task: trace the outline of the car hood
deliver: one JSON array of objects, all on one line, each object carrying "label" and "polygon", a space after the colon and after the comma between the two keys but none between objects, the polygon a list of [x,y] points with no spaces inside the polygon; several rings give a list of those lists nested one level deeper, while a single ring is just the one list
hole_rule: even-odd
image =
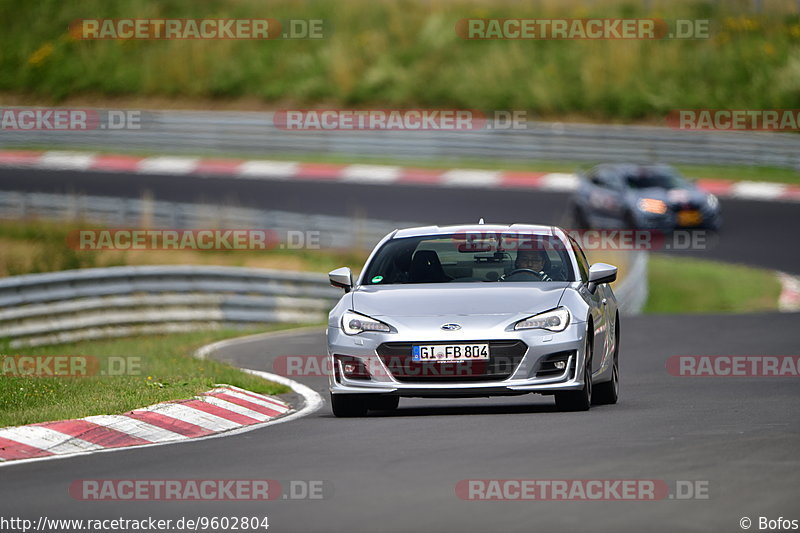
[{"label": "car hood", "polygon": [[360,287],[352,292],[353,311],[376,317],[387,316],[397,317],[470,316],[533,314],[557,307],[565,290],[571,284],[568,282],[508,282],[489,285],[485,283],[413,284]]}]

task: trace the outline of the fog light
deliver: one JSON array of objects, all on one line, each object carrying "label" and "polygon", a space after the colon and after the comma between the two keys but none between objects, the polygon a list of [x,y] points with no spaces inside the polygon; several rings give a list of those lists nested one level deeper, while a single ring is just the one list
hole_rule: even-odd
[{"label": "fog light", "polygon": [[340,368],[344,378],[352,379],[370,380],[370,374],[366,366],[365,361],[354,357],[342,355],[334,355],[336,372],[338,373]]},{"label": "fog light", "polygon": [[564,370],[566,367],[566,361],[558,361],[554,362],[555,369]]}]

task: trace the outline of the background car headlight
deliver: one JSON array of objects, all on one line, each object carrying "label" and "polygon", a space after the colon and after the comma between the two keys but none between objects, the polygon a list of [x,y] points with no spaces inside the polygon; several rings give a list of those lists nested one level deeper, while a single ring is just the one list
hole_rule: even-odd
[{"label": "background car headlight", "polygon": [[549,331],[558,332],[563,331],[569,323],[570,317],[569,311],[564,307],[560,307],[553,310],[526,318],[516,323],[514,327],[515,330],[530,329],[544,329]]},{"label": "background car headlight", "polygon": [[649,198],[641,198],[637,203],[638,208],[642,211],[655,214],[664,214],[667,210],[667,206],[665,202],[661,200]]},{"label": "background car headlight", "polygon": [[706,200],[708,205],[712,210],[716,210],[719,206],[719,202],[716,196],[712,194],[708,194]]},{"label": "background car headlight", "polygon": [[386,324],[370,317],[351,311],[346,311],[342,316],[342,328],[347,335],[355,335],[367,331],[390,332],[391,328]]}]

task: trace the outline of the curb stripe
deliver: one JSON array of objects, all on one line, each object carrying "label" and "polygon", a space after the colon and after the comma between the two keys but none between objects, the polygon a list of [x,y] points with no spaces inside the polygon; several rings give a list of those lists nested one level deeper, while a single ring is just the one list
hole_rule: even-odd
[{"label": "curb stripe", "polygon": [[102,446],[76,438],[66,434],[40,426],[21,426],[21,427],[2,429],[0,431],[0,437],[10,440],[54,454],[58,454],[73,453],[103,448]]},{"label": "curb stripe", "polygon": [[407,183],[426,184],[433,185],[438,183],[444,171],[440,170],[413,168],[405,168],[401,170],[398,181],[401,183]]},{"label": "curb stripe", "polygon": [[213,433],[213,431],[191,423],[156,412],[150,412],[134,411],[125,415],[130,418],[144,422],[154,426],[180,434],[187,437],[195,437],[204,436]]},{"label": "curb stripe", "polygon": [[282,413],[289,410],[289,406],[284,403],[267,399],[258,396],[239,389],[235,389],[231,388],[231,389],[220,391],[228,395],[234,397],[240,398],[243,400],[257,404]]},{"label": "curb stripe", "polygon": [[800,311],[800,277],[791,275],[783,272],[778,272],[777,275],[781,285],[781,292],[779,298],[779,310],[782,312],[793,312]]},{"label": "curb stripe", "polygon": [[197,159],[193,158],[169,157],[152,157],[143,159],[138,164],[138,172],[148,174],[173,174],[178,175],[192,173],[197,167]]},{"label": "curb stripe", "polygon": [[503,172],[501,178],[501,185],[504,187],[537,188],[541,186],[543,177],[547,175],[546,173],[524,172]]},{"label": "curb stripe", "polygon": [[40,161],[42,156],[41,152],[27,151],[0,151],[0,164],[7,165],[19,164],[24,165],[34,164]]},{"label": "curb stripe", "polygon": [[89,168],[92,170],[105,171],[136,172],[141,158],[119,155],[100,155],[95,158]]},{"label": "curb stripe", "polygon": [[223,418],[238,425],[247,425],[255,423],[259,421],[258,419],[240,414],[218,406],[206,401],[205,400],[191,400],[182,404],[182,405]]},{"label": "curb stripe", "polygon": [[[0,150],[0,166],[57,170],[80,170],[175,175],[193,175],[199,177],[219,176],[246,179],[329,181],[388,185],[396,183],[410,185],[422,185],[446,187],[505,188],[568,192],[576,190],[580,179],[572,173],[546,173],[530,171],[497,171],[474,169],[446,169],[442,170],[384,165],[309,163],[264,160],[212,159],[171,156],[139,157],[119,154],[101,155],[80,152],[52,151]],[[751,200],[800,202],[800,186],[792,184],[714,179],[699,179],[696,183],[701,190],[720,196]]]},{"label": "curb stripe", "polygon": [[235,174],[239,177],[256,178],[282,179],[293,176],[298,173],[298,164],[293,162],[287,162],[260,160],[254,160],[245,162],[239,166]]},{"label": "curb stripe", "polygon": [[21,459],[54,455],[54,454],[36,447],[29,446],[12,440],[0,437],[0,460],[6,461],[9,460]]},{"label": "curb stripe", "polygon": [[71,454],[82,454],[113,449],[183,441],[193,438],[209,438],[220,432],[242,430],[248,426],[260,425],[292,413],[291,407],[280,400],[241,389],[224,385],[216,388],[192,399],[163,403],[139,409],[120,415],[96,415],[74,420],[48,422],[15,427],[0,428],[0,463],[17,460],[32,460]]},{"label": "curb stripe", "polygon": [[297,173],[292,177],[302,179],[336,179],[341,175],[345,165],[310,163],[299,163],[297,167]]},{"label": "curb stripe", "polygon": [[195,165],[194,173],[201,175],[232,175],[237,173],[242,165],[245,164],[245,160],[217,159],[202,159]]},{"label": "curb stripe", "polygon": [[267,406],[258,404],[232,395],[233,394],[219,393],[212,396],[225,401],[242,407],[260,414],[268,416],[275,416],[283,413],[282,412]]},{"label": "curb stripe", "polygon": [[118,430],[149,442],[156,442],[185,439],[184,435],[161,428],[121,415],[97,415],[84,418],[86,420]]},{"label": "curb stripe", "polygon": [[44,168],[58,170],[86,170],[90,168],[95,158],[95,154],[88,154],[73,152],[50,151],[43,153],[38,162],[38,166]]},{"label": "curb stripe", "polygon": [[85,420],[66,420],[68,421],[51,422],[37,425],[53,430],[105,447],[121,447],[145,444],[151,441],[149,441],[109,427],[105,427],[96,423]]},{"label": "curb stripe", "polygon": [[236,414],[253,419],[259,422],[270,418],[270,416],[259,411],[256,411],[221,398],[217,396],[203,396],[202,401],[212,405]]},{"label": "curb stripe", "polygon": [[[167,404],[153,407],[153,411],[164,416],[176,418],[193,424],[210,431],[229,430],[240,426],[239,424],[219,416],[196,409],[186,405],[187,401],[178,403]],[[148,411],[152,408],[145,408],[144,410]]]}]

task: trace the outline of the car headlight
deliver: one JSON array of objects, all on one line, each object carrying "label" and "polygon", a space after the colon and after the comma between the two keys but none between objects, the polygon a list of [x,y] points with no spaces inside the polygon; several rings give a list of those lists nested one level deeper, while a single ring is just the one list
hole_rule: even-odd
[{"label": "car headlight", "polygon": [[365,331],[390,332],[391,328],[386,324],[371,317],[348,310],[342,316],[341,322],[343,331],[349,335],[356,335]]},{"label": "car headlight", "polygon": [[561,307],[526,318],[516,323],[514,327],[515,330],[532,329],[544,329],[549,331],[558,332],[562,331],[568,326],[570,319],[570,314],[566,307]]},{"label": "car headlight", "polygon": [[638,208],[642,211],[655,214],[664,214],[667,210],[667,206],[665,202],[661,200],[649,198],[641,198],[637,203]]},{"label": "car headlight", "polygon": [[716,210],[717,209],[719,205],[719,201],[717,197],[716,196],[712,194],[708,194],[706,200],[708,205],[712,210]]}]

